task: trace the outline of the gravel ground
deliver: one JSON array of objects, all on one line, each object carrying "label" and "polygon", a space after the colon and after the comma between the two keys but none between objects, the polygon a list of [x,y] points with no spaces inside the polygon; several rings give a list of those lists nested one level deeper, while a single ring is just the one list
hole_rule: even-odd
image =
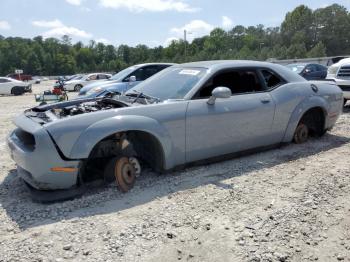
[{"label": "gravel ground", "polygon": [[[83,197],[73,200],[49,205],[32,202],[22,181],[17,177],[14,163],[9,157],[5,142],[6,136],[14,126],[11,121],[14,115],[35,104],[33,96],[28,94],[20,97],[1,97],[0,128],[0,261],[283,261],[350,261],[350,164],[349,160],[350,144],[350,109],[345,109],[335,128],[321,139],[313,139],[303,145],[292,144],[273,150],[206,166],[197,167],[161,176],[148,172],[144,173],[133,190],[126,194],[121,194],[115,186],[91,188]],[[41,92],[51,86],[52,81],[34,86],[34,92]]]}]

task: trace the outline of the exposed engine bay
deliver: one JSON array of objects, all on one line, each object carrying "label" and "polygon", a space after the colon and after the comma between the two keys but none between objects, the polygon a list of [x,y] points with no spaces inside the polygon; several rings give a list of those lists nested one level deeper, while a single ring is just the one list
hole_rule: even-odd
[{"label": "exposed engine bay", "polygon": [[128,106],[127,104],[117,100],[108,98],[103,99],[95,101],[87,102],[76,105],[67,106],[63,108],[57,109],[53,109],[53,110],[57,116],[63,117],[68,116],[72,116],[87,113],[99,111],[103,110],[107,110],[116,108],[120,108]]},{"label": "exposed engine bay", "polygon": [[131,105],[127,101],[123,101],[111,98],[104,98],[102,99],[93,99],[75,100],[64,102],[39,106],[33,108],[25,111],[25,115],[31,118],[37,122],[42,124],[66,117],[95,112],[104,110],[108,110],[118,108],[127,107]]}]

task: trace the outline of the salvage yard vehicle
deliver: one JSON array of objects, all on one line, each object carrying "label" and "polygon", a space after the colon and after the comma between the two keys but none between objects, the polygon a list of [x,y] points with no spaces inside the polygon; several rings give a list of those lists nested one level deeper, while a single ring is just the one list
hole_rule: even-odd
[{"label": "salvage yard vehicle", "polygon": [[100,90],[109,88],[114,87],[112,88],[120,93],[125,92],[130,89],[134,87],[138,84],[166,68],[176,64],[168,63],[148,63],[146,64],[141,64],[132,66],[125,69],[112,76],[111,78],[105,81],[101,82],[94,83],[87,85],[80,90],[79,95],[84,97],[88,92],[90,95],[94,92],[89,92],[93,89],[100,93]]},{"label": "salvage yard vehicle", "polygon": [[27,110],[14,120],[17,127],[9,136],[7,141],[12,157],[17,164],[17,173],[33,188],[41,190],[76,189],[88,182],[97,179],[103,179],[107,182],[116,181],[121,191],[125,192],[132,188],[142,167],[147,166],[160,173],[190,164],[221,159],[252,151],[265,149],[289,142],[302,143],[306,142],[309,136],[319,137],[332,128],[341,114],[343,101],[342,91],[334,83],[309,81],[281,65],[251,61],[206,61],[172,66],[155,75],[129,91],[124,95],[87,101],[71,101],[37,107]]},{"label": "salvage yard vehicle", "polygon": [[21,95],[26,92],[32,92],[32,84],[6,77],[0,77],[0,95]]},{"label": "salvage yard vehicle", "polygon": [[32,81],[33,79],[31,75],[22,74],[14,73],[12,74],[8,74],[6,77],[21,81]]},{"label": "salvage yard vehicle", "polygon": [[64,80],[62,79],[58,79],[58,80],[54,85],[53,90],[48,90],[41,94],[36,94],[35,96],[35,100],[36,102],[40,102],[40,105],[44,105],[48,103],[57,102],[68,100],[68,96],[66,91],[64,87]]},{"label": "salvage yard vehicle", "polygon": [[332,80],[334,80],[337,84],[343,91],[344,99],[344,105],[346,104],[347,100],[350,100],[350,58],[340,60],[338,63],[331,65],[328,69],[327,79]]},{"label": "salvage yard vehicle", "polygon": [[285,66],[303,77],[308,80],[322,80],[326,78],[327,76],[327,67],[322,65],[313,63],[309,64],[303,63],[297,63],[293,64],[289,64]]},{"label": "salvage yard vehicle", "polygon": [[74,77],[74,78],[70,80],[65,82],[65,89],[68,91],[74,91],[79,92],[81,88],[85,87],[84,86],[97,81],[104,81],[110,78],[111,76],[110,74],[98,73],[92,73],[94,74],[89,74],[79,77],[81,76]]}]

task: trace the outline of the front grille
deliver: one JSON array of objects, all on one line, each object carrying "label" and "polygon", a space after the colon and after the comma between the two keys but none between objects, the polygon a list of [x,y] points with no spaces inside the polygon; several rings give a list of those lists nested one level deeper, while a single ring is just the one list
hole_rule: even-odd
[{"label": "front grille", "polygon": [[15,134],[17,137],[22,146],[28,150],[33,151],[35,148],[35,139],[33,135],[19,128],[15,130]]},{"label": "front grille", "polygon": [[343,78],[350,78],[350,65],[346,66],[342,66],[339,70],[338,73],[338,77]]}]

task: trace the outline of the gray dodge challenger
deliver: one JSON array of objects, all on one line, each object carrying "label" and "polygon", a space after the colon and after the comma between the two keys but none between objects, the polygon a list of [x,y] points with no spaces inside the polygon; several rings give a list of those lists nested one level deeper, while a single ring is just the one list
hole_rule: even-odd
[{"label": "gray dodge challenger", "polygon": [[7,142],[13,159],[17,164],[17,173],[33,190],[71,190],[82,186],[91,181],[99,179],[108,182],[116,182],[121,191],[126,192],[133,186],[136,178],[144,167],[149,167],[159,173],[190,164],[206,163],[248,152],[264,149],[290,142],[303,143],[311,136],[319,137],[332,128],[342,111],[343,101],[342,91],[332,82],[307,81],[297,74],[282,66],[268,63],[251,61],[205,61],[172,66],[155,75],[122,95],[112,95],[99,99],[70,101],[31,108],[14,119],[17,128],[9,135]]}]

